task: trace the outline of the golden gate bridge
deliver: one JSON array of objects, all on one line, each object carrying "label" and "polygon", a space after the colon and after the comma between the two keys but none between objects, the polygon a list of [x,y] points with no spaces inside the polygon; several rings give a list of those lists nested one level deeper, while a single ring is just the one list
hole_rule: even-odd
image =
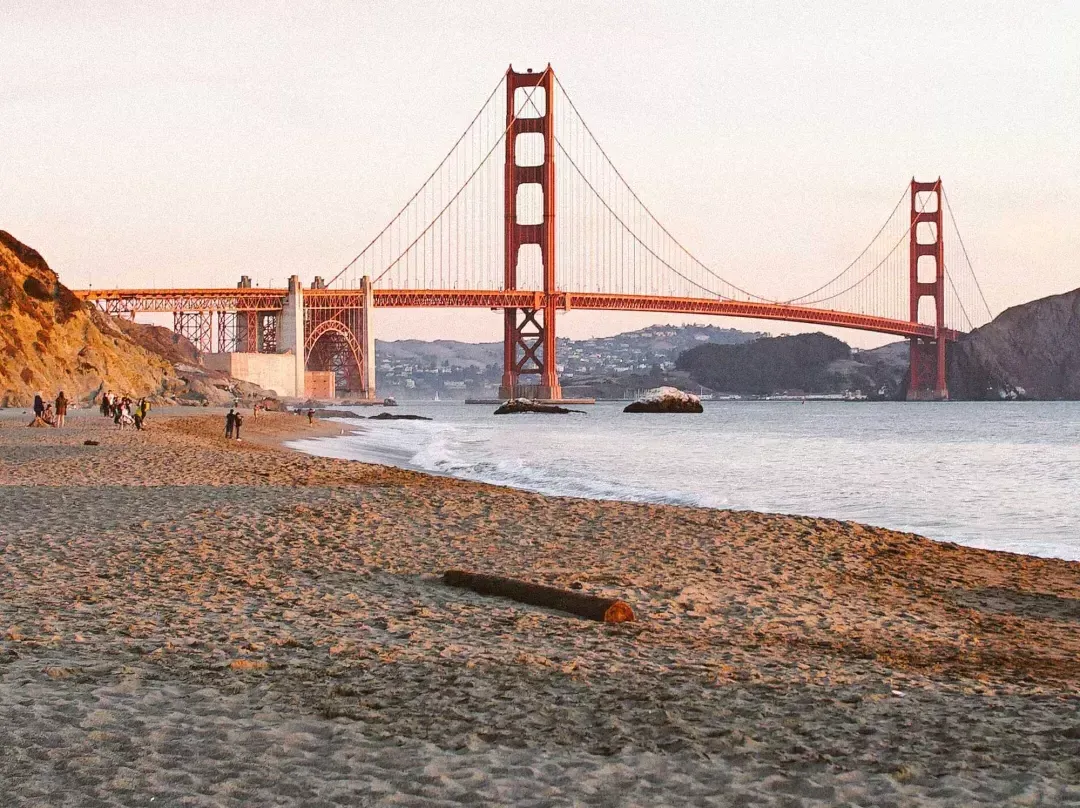
[{"label": "golden gate bridge", "polygon": [[786,321],[894,334],[910,340],[909,400],[947,399],[946,344],[992,318],[940,180],[910,181],[880,228],[853,261],[800,296],[779,300],[757,295],[734,283],[680,242],[649,209],[609,158],[550,66],[540,73],[507,71],[465,130],[421,186],[354,258],[327,282],[318,277],[305,289],[295,275],[285,289],[253,288],[246,277],[235,288],[82,290],[77,294],[111,314],[172,313],[174,330],[190,339],[201,352],[293,353],[301,395],[305,370],[334,371],[341,387],[363,396],[374,397],[374,342],[370,323],[375,308],[486,308],[503,312],[504,354],[500,396],[561,399],[556,360],[556,323],[559,312],[582,310],[698,314]]}]

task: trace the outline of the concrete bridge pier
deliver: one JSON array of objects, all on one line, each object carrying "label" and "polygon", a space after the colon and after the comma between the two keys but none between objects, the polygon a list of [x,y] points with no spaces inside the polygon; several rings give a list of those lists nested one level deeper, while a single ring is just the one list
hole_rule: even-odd
[{"label": "concrete bridge pier", "polygon": [[279,320],[280,324],[277,349],[279,353],[287,354],[291,353],[293,357],[293,371],[297,396],[304,396],[305,386],[306,358],[305,353],[305,330],[303,288],[298,275],[293,275],[289,278],[287,295]]},{"label": "concrete bridge pier", "polygon": [[376,394],[375,365],[375,341],[373,325],[374,293],[372,282],[370,276],[364,275],[361,280],[361,289],[363,293],[363,303],[361,315],[361,330],[360,341],[363,351],[363,368],[364,392],[367,398],[374,398]]}]

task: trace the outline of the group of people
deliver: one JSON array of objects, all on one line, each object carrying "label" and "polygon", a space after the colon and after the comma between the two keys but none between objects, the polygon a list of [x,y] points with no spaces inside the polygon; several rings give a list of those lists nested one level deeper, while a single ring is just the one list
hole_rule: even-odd
[{"label": "group of people", "polygon": [[48,425],[56,427],[63,427],[69,403],[63,391],[60,391],[54,403],[46,402],[39,391],[35,396],[33,407],[36,420],[40,420]]},{"label": "group of people", "polygon": [[[233,406],[226,415],[225,424],[225,434],[226,438],[231,439],[240,440],[240,432],[243,421],[242,415]],[[255,414],[256,421],[258,417],[258,408],[256,407]]]},{"label": "group of people", "polygon": [[108,391],[102,396],[101,407],[101,412],[104,417],[112,418],[115,424],[120,428],[132,426],[141,431],[151,408],[150,402],[144,397],[135,402],[128,396],[121,396]]}]

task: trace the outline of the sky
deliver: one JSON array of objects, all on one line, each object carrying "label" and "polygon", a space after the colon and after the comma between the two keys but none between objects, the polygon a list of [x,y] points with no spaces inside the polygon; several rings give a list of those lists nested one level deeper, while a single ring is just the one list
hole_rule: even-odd
[{"label": "sky", "polygon": [[[791,298],[829,278],[865,246],[911,177],[942,178],[992,310],[1080,287],[1080,3],[1074,2],[577,2],[287,2],[88,3],[5,0],[0,12],[0,227],[40,251],[68,286],[230,286],[244,273],[263,285],[281,285],[289,274],[333,276],[385,224],[434,168],[508,67],[541,69],[550,62],[613,161],[668,229],[729,279],[768,297]],[[374,327],[378,338],[497,340],[502,319],[491,311],[378,311]],[[570,312],[558,323],[561,337],[601,336],[649,323],[701,320],[640,314]],[[745,320],[714,320],[719,325],[781,333],[807,327]],[[855,345],[867,347],[886,341],[876,335],[834,331]]]}]

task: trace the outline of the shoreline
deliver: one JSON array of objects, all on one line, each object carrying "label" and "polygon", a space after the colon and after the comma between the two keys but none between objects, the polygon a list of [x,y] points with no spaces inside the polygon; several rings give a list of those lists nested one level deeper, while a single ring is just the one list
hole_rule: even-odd
[{"label": "shoreline", "polygon": [[[647,504],[767,514],[780,516],[822,518],[921,536],[935,542],[1030,557],[1080,562],[1080,548],[1059,533],[1039,541],[1027,541],[1018,530],[1003,527],[1013,523],[1001,516],[997,524],[981,522],[976,514],[960,512],[952,517],[940,512],[937,520],[913,518],[910,513],[885,507],[863,507],[854,510],[830,499],[827,491],[820,497],[803,497],[801,501],[784,503],[776,499],[765,502],[744,499],[734,506],[725,497],[707,489],[680,487],[678,482],[625,481],[622,477],[592,474],[574,476],[575,487],[541,463],[526,464],[526,468],[510,472],[492,468],[492,455],[456,451],[433,462],[424,442],[432,438],[425,431],[413,435],[411,442],[396,439],[381,444],[377,428],[371,441],[315,441],[305,446],[287,447],[312,456],[368,464],[539,494],[544,496],[630,504]],[[442,425],[469,429],[475,424],[446,421]],[[341,419],[340,423],[351,425],[366,423]],[[1042,535],[1034,528],[1028,530],[1028,536]],[[423,457],[424,463],[412,463],[413,457]],[[348,433],[326,437],[350,437]],[[369,429],[360,428],[353,431],[366,433]],[[476,442],[474,433],[468,443]],[[449,470],[437,467],[445,463]]]},{"label": "shoreline", "polygon": [[[118,431],[93,419],[73,418],[64,430],[31,429],[0,418],[0,713],[0,743],[15,751],[0,767],[13,798],[50,800],[38,788],[125,804],[195,795],[224,804],[284,804],[336,793],[357,801],[477,798],[494,804],[634,801],[698,804],[723,795],[791,804],[1001,804],[1037,795],[1056,805],[1077,800],[1080,689],[1080,563],[967,548],[877,528],[819,518],[554,497],[389,467],[314,457],[280,445],[309,431],[300,416],[272,413],[245,422],[242,442],[226,441],[216,415],[187,412],[153,419],[147,432]],[[441,586],[436,576],[456,566],[627,599],[639,621],[612,627]],[[240,752],[238,733],[252,740],[254,760]],[[59,767],[48,749],[74,762]]]}]

